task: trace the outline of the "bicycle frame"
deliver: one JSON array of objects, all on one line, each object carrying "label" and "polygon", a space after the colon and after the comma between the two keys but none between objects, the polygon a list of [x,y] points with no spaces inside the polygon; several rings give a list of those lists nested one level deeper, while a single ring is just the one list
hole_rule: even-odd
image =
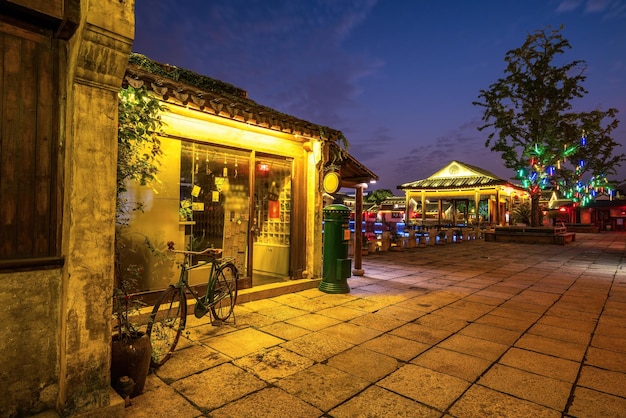
[{"label": "bicycle frame", "polygon": [[[194,265],[190,265],[189,261],[191,254],[185,254],[185,259],[181,265],[181,273],[178,282],[173,286],[177,288],[184,288],[194,299],[196,303],[200,302],[204,305],[210,306],[218,302],[225,297],[225,295],[215,301],[213,292],[215,282],[217,278],[216,274],[220,267],[232,259],[214,258],[210,261],[198,263]],[[189,283],[189,271],[206,265],[211,264],[207,285],[206,294],[202,297]]]}]

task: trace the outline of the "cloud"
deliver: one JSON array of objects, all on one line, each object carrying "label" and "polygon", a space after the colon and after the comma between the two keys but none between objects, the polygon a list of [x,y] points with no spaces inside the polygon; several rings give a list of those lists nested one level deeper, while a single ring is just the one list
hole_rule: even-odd
[{"label": "cloud", "polygon": [[605,19],[626,18],[626,2],[623,0],[562,0],[556,8],[556,14],[572,12],[582,7],[584,14],[601,14]]},{"label": "cloud", "polygon": [[578,8],[583,2],[583,0],[562,0],[558,5],[555,12],[559,13],[570,12]]}]

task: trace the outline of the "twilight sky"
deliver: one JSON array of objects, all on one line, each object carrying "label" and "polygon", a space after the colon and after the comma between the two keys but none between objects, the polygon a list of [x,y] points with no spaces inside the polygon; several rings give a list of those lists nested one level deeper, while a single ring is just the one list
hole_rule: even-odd
[{"label": "twilight sky", "polygon": [[[575,102],[575,110],[618,108],[621,125],[612,135],[617,142],[626,144],[626,0],[451,0],[445,1],[401,0],[136,0],[136,35],[133,50],[159,62],[177,66],[230,83],[247,91],[250,99],[284,113],[342,131],[351,145],[349,152],[379,176],[381,181],[370,189],[387,188],[400,195],[395,186],[430,176],[453,159],[484,168],[505,179],[515,175],[503,166],[500,156],[485,148],[486,135],[475,128],[481,123],[481,108],[471,105],[482,89],[486,89],[504,75],[506,52],[522,45],[528,34],[548,26],[555,29],[564,24],[563,36],[573,45],[563,57],[565,63],[580,59],[587,62],[586,97]],[[626,179],[626,165],[618,170],[618,180]],[[626,145],[615,152],[626,153]]]}]

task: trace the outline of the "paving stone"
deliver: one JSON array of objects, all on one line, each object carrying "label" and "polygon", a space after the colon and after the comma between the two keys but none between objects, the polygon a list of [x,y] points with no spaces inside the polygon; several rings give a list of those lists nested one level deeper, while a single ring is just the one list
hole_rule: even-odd
[{"label": "paving stone", "polygon": [[335,418],[372,417],[387,417],[410,418],[416,417],[427,418],[437,418],[441,416],[441,412],[435,410],[419,403],[384,389],[376,386],[372,386],[356,396],[329,412],[329,415]]},{"label": "paving stone", "polygon": [[[268,299],[274,302],[277,302],[283,305],[288,305],[292,306],[293,303],[296,303],[310,300],[310,298],[304,296],[300,293],[288,293],[270,298]],[[261,308],[261,310],[263,309],[265,308]]]},{"label": "paving stone", "polygon": [[507,345],[513,344],[523,334],[519,331],[514,331],[505,329],[491,325],[476,323],[472,323],[459,331],[460,334],[489,341]]},{"label": "paving stone", "polygon": [[261,379],[267,382],[272,383],[280,379],[312,366],[314,361],[285,349],[280,347],[271,349],[264,351],[259,351],[250,355],[234,361],[234,364],[244,369],[249,371]]},{"label": "paving stone", "polygon": [[280,346],[317,362],[322,362],[335,355],[352,347],[352,344],[340,339],[330,336],[317,333],[311,333],[286,342]]},{"label": "paving stone", "polygon": [[626,398],[615,396],[582,387],[577,387],[574,392],[573,401],[568,410],[568,416],[582,417],[587,416],[608,417],[621,417],[625,416],[626,406]]},{"label": "paving stone", "polygon": [[401,326],[405,324],[405,322],[389,316],[383,315],[376,313],[363,313],[363,315],[357,317],[349,321],[353,324],[366,326],[370,328],[385,332]]},{"label": "paving stone", "polygon": [[277,319],[266,316],[257,312],[249,312],[244,314],[237,316],[237,328],[243,328],[250,327],[259,328],[273,324],[279,321]]},{"label": "paving stone", "polygon": [[622,353],[626,353],[626,337],[617,337],[606,335],[596,334],[593,338],[591,344],[592,346],[603,349],[617,351]]},{"label": "paving stone", "polygon": [[587,346],[591,338],[591,333],[577,330],[578,329],[567,329],[560,327],[538,324],[536,324],[528,330],[528,334],[538,335],[550,338]]},{"label": "paving stone", "polygon": [[324,316],[343,321],[347,321],[356,318],[365,314],[363,311],[342,306],[333,306],[335,307],[326,308],[318,311],[317,313]]},{"label": "paving stone", "polygon": [[567,359],[579,362],[582,361],[586,349],[585,345],[576,344],[544,337],[535,335],[525,334],[515,343],[516,347],[527,349],[533,351]]},{"label": "paving stone", "polygon": [[314,313],[310,313],[290,319],[286,321],[289,324],[293,325],[312,331],[317,331],[339,323],[342,321],[330,317]]},{"label": "paving stone", "polygon": [[478,382],[479,384],[544,406],[561,411],[565,408],[570,392],[572,384],[567,382],[543,376],[506,366],[497,364],[488,371]]},{"label": "paving stone", "polygon": [[561,317],[554,315],[545,315],[537,321],[537,324],[546,325],[563,328],[567,330],[575,330],[592,333],[596,327],[596,320],[586,320],[579,318],[576,319],[572,318],[567,318]]},{"label": "paving stone", "polygon": [[282,339],[287,340],[293,339],[309,333],[312,331],[300,327],[283,322],[278,322],[259,329],[261,331],[275,336]]},{"label": "paving stone", "polygon": [[[167,383],[169,383],[229,361],[230,359],[210,348],[205,346],[196,345],[180,350],[176,350],[167,362],[154,372],[157,376]],[[190,362],[189,358],[193,358],[194,362]]]},{"label": "paving stone", "polygon": [[407,321],[412,321],[426,314],[426,313],[403,307],[397,305],[393,305],[380,309],[375,313],[382,315],[386,315],[399,320],[409,322]]},{"label": "paving stone", "polygon": [[214,326],[210,323],[207,323],[193,327],[187,326],[182,335],[183,336],[188,339],[195,342],[201,342],[207,339],[215,337],[215,336],[227,334],[236,330],[238,328],[228,325]]},{"label": "paving stone", "polygon": [[306,312],[311,312],[316,313],[324,309],[331,308],[334,306],[323,300],[316,298],[313,299],[305,298],[306,299],[289,302],[288,305],[289,306],[296,309],[302,310]]},{"label": "paving stone", "polygon": [[365,312],[374,312],[379,310],[390,305],[386,302],[381,300],[377,300],[377,298],[368,298],[365,297],[361,298],[357,298],[343,305],[343,306],[364,311]]},{"label": "paving stone", "polygon": [[543,407],[534,403],[477,385],[470,388],[450,409],[450,413],[455,417],[472,418],[501,417],[522,417],[545,418],[561,418],[561,412],[549,408]]},{"label": "paving stone", "polygon": [[357,346],[330,358],[327,363],[328,365],[364,379],[369,382],[374,382],[396,370],[399,366],[399,362],[395,359],[386,355],[375,352],[362,347]]},{"label": "paving stone", "polygon": [[240,305],[251,312],[257,312],[263,310],[277,308],[283,305],[275,300],[269,299],[261,299],[253,301]]},{"label": "paving stone", "polygon": [[240,330],[227,334],[221,335],[206,341],[208,346],[223,354],[232,358],[239,358],[259,350],[278,345],[285,341],[275,337],[266,333],[250,328]]},{"label": "paving stone", "polygon": [[465,320],[456,318],[447,317],[436,313],[432,313],[421,317],[414,321],[417,324],[428,326],[433,328],[456,332],[465,327],[469,323]]},{"label": "paving stone", "polygon": [[469,386],[469,383],[461,379],[426,368],[408,363],[387,377],[378,382],[377,385],[442,411],[446,410]]},{"label": "paving stone", "polygon": [[339,323],[339,324],[328,327],[320,331],[320,333],[342,339],[352,344],[359,344],[372,339],[382,334],[382,332],[369,327],[350,323]]},{"label": "paving stone", "polygon": [[410,340],[389,334],[384,334],[376,338],[365,342],[361,346],[370,350],[391,356],[402,361],[409,361],[430,347],[430,345]]},{"label": "paving stone", "polygon": [[328,411],[334,407],[345,401],[358,393],[368,386],[367,381],[330,366],[321,364],[317,364],[309,368],[287,377],[277,382],[276,385],[287,392],[299,398],[324,411]]},{"label": "paving stone", "polygon": [[259,310],[258,313],[280,321],[282,321],[304,315],[308,313],[307,311],[301,309],[297,309],[292,307],[282,305],[284,306],[275,307]]},{"label": "paving stone", "polygon": [[574,383],[579,371],[580,364],[573,361],[518,348],[510,348],[499,361],[499,363],[512,367],[528,371],[544,376],[549,377],[568,382]]},{"label": "paving stone", "polygon": [[278,388],[267,388],[255,393],[248,395],[221,408],[212,411],[210,416],[214,418],[283,418],[287,416],[303,418],[317,418],[323,415],[322,411],[303,401],[296,397],[289,394]]},{"label": "paving stone", "polygon": [[611,370],[623,373],[626,373],[626,353],[606,350],[593,347],[590,346],[585,357],[585,364],[604,369]]},{"label": "paving stone", "polygon": [[356,299],[357,297],[354,295],[349,293],[345,294],[333,294],[322,292],[318,290],[319,295],[320,295],[318,299],[322,301],[328,305],[326,306],[342,306],[347,303]]},{"label": "paving stone", "polygon": [[188,401],[171,387],[161,381],[158,377],[151,375],[146,379],[146,383],[143,394],[131,399],[131,406],[124,408],[122,417],[135,418],[169,418],[174,415],[181,418],[193,418],[202,416],[202,412],[197,409]]},{"label": "paving stone", "polygon": [[502,355],[509,347],[506,345],[459,334],[455,334],[437,345],[438,347],[463,353],[488,360],[494,361]]},{"label": "paving stone", "polygon": [[577,383],[578,385],[606,393],[626,398],[626,374],[609,370],[605,370],[589,366],[583,366],[579,379]]},{"label": "paving stone", "polygon": [[492,362],[484,359],[453,351],[435,347],[419,355],[411,363],[466,380],[466,381],[473,382],[491,366]]},{"label": "paving stone", "polygon": [[390,334],[427,344],[434,345],[453,334],[453,332],[422,325],[412,322],[390,331]]},{"label": "paving stone", "polygon": [[626,320],[619,317],[611,317],[607,320],[604,316],[599,319],[595,334],[597,335],[601,335],[620,338],[626,338]]},{"label": "paving stone", "polygon": [[211,410],[222,406],[229,402],[266,387],[265,383],[251,374],[229,363],[227,363],[201,373],[193,375],[175,382],[170,386],[199,407],[204,409]]}]

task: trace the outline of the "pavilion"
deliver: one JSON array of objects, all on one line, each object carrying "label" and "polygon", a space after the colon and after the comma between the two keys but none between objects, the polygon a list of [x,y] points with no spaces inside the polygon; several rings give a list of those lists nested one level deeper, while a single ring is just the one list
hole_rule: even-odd
[{"label": "pavilion", "polygon": [[480,225],[484,224],[495,225],[505,225],[508,221],[508,214],[514,205],[519,204],[528,198],[527,192],[520,186],[503,179],[484,169],[454,160],[427,178],[406,183],[396,187],[405,192],[406,221],[407,225]]}]

